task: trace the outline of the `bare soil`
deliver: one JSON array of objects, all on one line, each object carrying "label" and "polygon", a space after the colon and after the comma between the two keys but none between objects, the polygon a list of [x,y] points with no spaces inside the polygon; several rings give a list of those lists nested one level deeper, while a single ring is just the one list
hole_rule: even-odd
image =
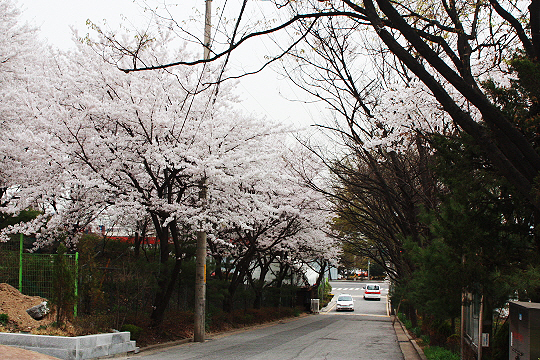
[{"label": "bare soil", "polygon": [[4,283],[0,283],[0,314],[3,313],[8,315],[8,324],[2,327],[0,324],[0,329],[5,332],[21,331],[30,332],[33,330],[37,330],[40,326],[45,327],[55,321],[53,314],[49,314],[39,321],[32,318],[25,310],[48,300],[37,296],[28,296],[21,293],[11,285]]}]

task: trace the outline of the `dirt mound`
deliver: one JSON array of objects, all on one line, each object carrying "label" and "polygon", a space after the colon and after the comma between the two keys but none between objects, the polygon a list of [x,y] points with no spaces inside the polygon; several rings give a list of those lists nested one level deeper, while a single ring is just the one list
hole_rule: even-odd
[{"label": "dirt mound", "polygon": [[26,310],[47,300],[37,296],[28,296],[21,293],[11,285],[4,283],[0,283],[0,314],[3,313],[7,314],[9,321],[5,330],[18,331],[30,331],[38,328],[41,326],[48,326],[55,320],[51,313],[46,315],[42,320],[38,321],[32,318],[26,311]]}]

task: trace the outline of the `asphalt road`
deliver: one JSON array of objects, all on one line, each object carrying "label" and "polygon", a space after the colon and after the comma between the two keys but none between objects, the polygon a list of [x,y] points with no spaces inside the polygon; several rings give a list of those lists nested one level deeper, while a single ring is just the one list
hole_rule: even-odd
[{"label": "asphalt road", "polygon": [[[364,290],[362,289],[368,282],[364,281],[330,281],[330,285],[332,286],[332,291],[336,298],[341,294],[350,294],[353,298],[355,305],[354,312],[339,312],[339,314],[373,315],[382,316],[388,316],[386,304],[388,293],[388,283],[384,282],[369,282],[379,284],[381,288],[381,301],[371,300],[364,300],[363,298]],[[336,313],[335,307],[332,302],[329,311]]]},{"label": "asphalt road", "polygon": [[345,360],[349,359],[374,360],[399,360],[403,358],[391,320],[386,314],[386,296],[380,301],[364,301],[362,298],[361,285],[357,291],[351,286],[340,292],[338,284],[349,284],[344,282],[339,282],[333,286],[335,295],[345,291],[356,298],[355,312],[337,312],[329,306],[328,311],[264,327],[207,340],[203,343],[190,343],[159,350],[143,352],[126,358],[136,360],[163,360],[214,359],[218,360],[267,359],[277,360],[284,359],[336,359]]}]

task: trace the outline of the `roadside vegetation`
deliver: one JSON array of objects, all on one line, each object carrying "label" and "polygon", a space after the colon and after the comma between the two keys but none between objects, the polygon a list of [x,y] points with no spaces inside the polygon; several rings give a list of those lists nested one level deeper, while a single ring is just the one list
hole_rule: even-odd
[{"label": "roadside vegetation", "polygon": [[446,349],[438,347],[427,347],[425,348],[424,349],[424,353],[428,359],[429,360],[460,360],[460,356]]},{"label": "roadside vegetation", "polygon": [[[49,305],[52,311],[40,327],[36,325],[32,332],[38,334],[69,336],[92,334],[116,330],[129,331],[139,346],[144,346],[193,337],[194,305],[194,261],[186,262],[181,270],[183,275],[174,290],[163,323],[156,327],[152,320],[152,302],[156,285],[155,271],[159,268],[149,259],[158,256],[156,246],[143,246],[145,256],[135,256],[133,244],[95,235],[84,235],[79,242],[79,287],[78,298],[74,298],[72,274],[63,280],[54,280]],[[304,299],[302,293],[309,297],[317,297],[317,288],[310,289],[285,283],[291,281],[287,275],[281,287],[267,286],[262,290],[262,299],[256,302],[257,291],[247,284],[239,288],[232,301],[232,311],[225,311],[223,302],[227,297],[227,282],[216,278],[210,266],[208,271],[206,331],[210,334],[266,323],[282,319],[299,316],[309,310],[309,303],[304,304],[300,299]],[[4,331],[28,331],[28,329],[17,325],[7,313],[1,313],[0,321]],[[56,277],[61,277],[65,268],[60,259],[52,264]],[[18,302],[17,297],[3,298],[0,292],[3,302]],[[73,317],[75,300],[78,305],[78,315]],[[62,298],[54,298],[56,291],[62,291]],[[0,246],[0,255],[5,256],[7,251]],[[39,250],[57,252],[53,247]],[[13,319],[24,314],[13,313]],[[10,269],[3,268],[4,275]],[[14,293],[24,296],[12,288]],[[62,315],[58,317],[58,308]],[[24,313],[25,309],[17,309]]]}]

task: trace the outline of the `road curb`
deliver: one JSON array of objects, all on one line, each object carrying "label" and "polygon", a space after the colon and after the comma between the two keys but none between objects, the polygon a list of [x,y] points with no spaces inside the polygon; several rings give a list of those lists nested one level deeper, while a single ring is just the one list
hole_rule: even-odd
[{"label": "road curb", "polygon": [[137,353],[139,354],[143,352],[147,353],[152,351],[159,350],[167,348],[185,344],[191,342],[193,342],[193,338],[186,338],[184,339],[167,342],[156,344],[150,345],[140,348],[139,352]]},{"label": "road curb", "polygon": [[327,313],[331,311],[336,304],[335,295],[334,296],[330,302],[324,307],[319,310],[320,313]]},{"label": "road curb", "polygon": [[[395,314],[392,322],[394,325],[394,329],[398,338],[398,342],[400,342],[400,347],[402,347],[402,350],[405,360],[428,360],[423,351],[416,341],[409,333],[404,325],[398,317]],[[405,336],[407,340],[412,346],[415,353],[411,355],[410,351],[404,351],[402,345],[403,341],[400,341],[400,334],[401,337]]]}]

